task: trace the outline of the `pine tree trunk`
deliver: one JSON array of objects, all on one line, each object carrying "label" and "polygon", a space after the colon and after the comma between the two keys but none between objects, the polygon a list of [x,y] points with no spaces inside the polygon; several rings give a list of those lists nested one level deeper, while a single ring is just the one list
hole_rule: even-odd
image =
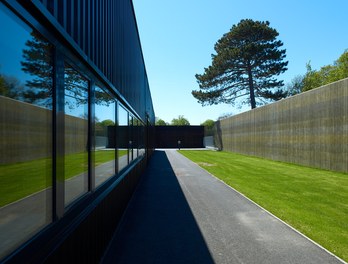
[{"label": "pine tree trunk", "polygon": [[248,66],[248,77],[249,83],[250,97],[251,107],[252,109],[256,108],[255,94],[254,89],[253,78],[250,63]]}]

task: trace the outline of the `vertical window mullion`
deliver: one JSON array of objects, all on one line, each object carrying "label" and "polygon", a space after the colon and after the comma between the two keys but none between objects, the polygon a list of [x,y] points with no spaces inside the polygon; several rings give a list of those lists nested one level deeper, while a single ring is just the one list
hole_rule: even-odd
[{"label": "vertical window mullion", "polygon": [[55,67],[56,65],[55,74],[55,106],[56,110],[55,115],[55,163],[56,167],[55,174],[55,198],[55,219],[60,218],[64,215],[64,197],[65,190],[64,178],[65,180],[64,174],[65,158],[64,160],[65,150],[65,143],[64,132],[65,130],[64,113],[64,59],[62,53],[58,50],[56,50],[55,55]]}]

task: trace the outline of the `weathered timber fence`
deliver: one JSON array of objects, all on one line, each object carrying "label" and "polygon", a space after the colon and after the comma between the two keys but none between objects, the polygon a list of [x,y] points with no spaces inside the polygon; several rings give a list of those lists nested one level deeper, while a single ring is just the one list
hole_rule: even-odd
[{"label": "weathered timber fence", "polygon": [[261,107],[215,122],[214,137],[215,145],[222,150],[257,156],[287,162],[337,171],[348,172],[348,78],[340,81]]}]

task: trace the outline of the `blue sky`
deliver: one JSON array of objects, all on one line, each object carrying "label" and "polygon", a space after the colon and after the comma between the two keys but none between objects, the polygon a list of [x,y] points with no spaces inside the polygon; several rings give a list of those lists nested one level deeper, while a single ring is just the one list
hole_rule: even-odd
[{"label": "blue sky", "polygon": [[179,115],[183,115],[190,121],[191,125],[198,125],[208,119],[215,120],[224,113],[231,113],[235,114],[249,109],[249,107],[235,108],[225,104],[202,107],[190,93],[199,88],[195,78],[195,73],[203,73],[204,67],[208,67],[211,63],[211,56],[215,42],[234,25],[242,19],[248,18],[264,21],[268,20],[271,26],[279,32],[279,39],[284,42],[284,47],[287,51],[288,71],[280,77],[287,83],[295,76],[306,72],[306,63],[310,61],[313,68],[318,69],[322,66],[333,63],[348,47],[348,21],[347,16],[348,0],[291,0],[286,1],[272,0],[183,0],[170,1],[156,0],[133,0],[152,97],[156,116],[168,122]]}]

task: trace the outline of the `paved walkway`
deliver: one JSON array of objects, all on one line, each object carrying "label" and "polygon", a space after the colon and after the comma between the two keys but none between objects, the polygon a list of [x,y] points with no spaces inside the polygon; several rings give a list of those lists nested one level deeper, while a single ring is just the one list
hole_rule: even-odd
[{"label": "paved walkway", "polygon": [[174,150],[166,150],[155,152],[134,196],[102,262],[105,263],[194,263],[305,263],[341,263],[340,261],[287,226],[206,172]]}]

